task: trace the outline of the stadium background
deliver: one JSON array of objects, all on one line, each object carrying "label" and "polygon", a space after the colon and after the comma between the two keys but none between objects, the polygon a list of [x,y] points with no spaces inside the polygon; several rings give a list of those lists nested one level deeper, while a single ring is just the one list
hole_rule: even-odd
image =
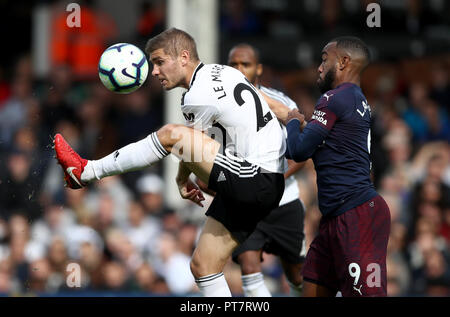
[{"label": "stadium background", "polygon": [[[129,95],[117,95],[107,91],[97,78],[97,63],[102,51],[112,43],[131,42],[143,48],[147,39],[165,29],[168,20],[166,1],[76,1],[81,7],[81,28],[68,28],[66,22],[68,1],[3,1],[0,5],[3,36],[0,67],[0,293],[7,296],[24,295],[56,296],[61,295],[200,296],[189,270],[189,261],[199,229],[203,225],[205,208],[199,208],[188,202],[176,202],[166,189],[175,184],[162,163],[143,171],[105,179],[82,190],[74,191],[63,188],[62,172],[53,159],[50,136],[60,131],[76,149],[87,158],[99,158],[120,147],[144,137],[166,122],[165,97],[158,82],[149,77],[143,87]],[[217,28],[216,42],[200,44],[214,46],[218,63],[226,63],[228,49],[239,42],[248,42],[260,48],[264,65],[263,84],[285,91],[307,113],[311,112],[319,95],[315,87],[316,71],[322,46],[334,36],[348,34],[359,36],[369,44],[374,60],[363,76],[362,87],[373,110],[372,143],[373,177],[377,189],[389,204],[392,216],[392,229],[388,249],[388,296],[450,296],[450,77],[450,2],[442,0],[425,1],[411,0],[381,1],[381,28],[369,28],[366,23],[368,1],[344,0],[303,1],[283,0],[225,0],[217,2],[214,20]],[[314,236],[321,215],[318,210],[314,169],[310,160],[296,176],[300,185],[300,195],[306,206],[305,228],[308,246]],[[277,257],[264,254],[263,271],[268,286],[275,296],[287,296],[289,290]],[[224,270],[233,294],[242,294],[239,267],[230,262]],[[70,288],[66,283],[68,263],[78,263],[82,270],[81,288]],[[46,22],[49,29],[42,28],[42,21]]]}]

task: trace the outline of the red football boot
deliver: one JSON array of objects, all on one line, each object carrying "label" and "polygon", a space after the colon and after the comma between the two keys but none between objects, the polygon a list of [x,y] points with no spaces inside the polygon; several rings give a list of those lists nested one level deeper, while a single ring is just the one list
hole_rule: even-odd
[{"label": "red football boot", "polygon": [[54,141],[54,149],[56,154],[56,158],[63,169],[64,174],[64,178],[68,187],[74,189],[78,189],[87,185],[81,181],[81,175],[88,161],[88,160],[81,158],[70,146],[65,140],[62,135],[58,133],[55,136]]}]

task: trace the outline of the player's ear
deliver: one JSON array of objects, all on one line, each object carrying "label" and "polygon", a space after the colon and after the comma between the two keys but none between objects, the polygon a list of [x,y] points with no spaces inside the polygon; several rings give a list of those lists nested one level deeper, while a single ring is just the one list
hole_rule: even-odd
[{"label": "player's ear", "polygon": [[190,52],[187,50],[182,50],[180,56],[181,65],[184,66],[186,66],[190,60]]},{"label": "player's ear", "polygon": [[258,77],[262,75],[263,70],[263,66],[262,64],[258,64],[256,70],[256,74]]},{"label": "player's ear", "polygon": [[345,55],[338,57],[338,69],[342,71],[343,69],[347,67],[350,61],[350,57],[346,55]]}]

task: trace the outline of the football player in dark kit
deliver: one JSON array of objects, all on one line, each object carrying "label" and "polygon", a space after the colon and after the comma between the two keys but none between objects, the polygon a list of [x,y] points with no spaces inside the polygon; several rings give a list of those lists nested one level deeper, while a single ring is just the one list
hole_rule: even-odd
[{"label": "football player in dark kit", "polygon": [[385,201],[375,190],[370,178],[370,108],[360,86],[361,74],[369,63],[369,51],[365,43],[354,37],[339,37],[329,42],[322,51],[322,61],[318,69],[319,77],[317,82],[322,94],[317,103],[311,120],[306,124],[303,115],[296,110],[290,111],[287,119],[288,143],[286,157],[300,162],[312,157],[316,168],[319,206],[322,216],[319,227],[319,233],[310,245],[302,272],[304,280],[303,296],[335,296],[339,290],[343,296],[387,296],[386,260],[387,246],[390,229],[390,211]]}]

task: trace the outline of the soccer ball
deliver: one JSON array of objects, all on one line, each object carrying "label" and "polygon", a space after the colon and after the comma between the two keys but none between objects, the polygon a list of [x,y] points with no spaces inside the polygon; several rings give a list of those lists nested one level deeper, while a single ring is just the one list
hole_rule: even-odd
[{"label": "soccer ball", "polygon": [[125,43],[118,43],[107,48],[103,53],[99,61],[98,68],[99,76],[101,81],[106,88],[116,93],[125,94],[130,93],[138,89],[143,84],[147,77],[148,73],[148,63],[145,54],[137,47],[131,44]]}]

